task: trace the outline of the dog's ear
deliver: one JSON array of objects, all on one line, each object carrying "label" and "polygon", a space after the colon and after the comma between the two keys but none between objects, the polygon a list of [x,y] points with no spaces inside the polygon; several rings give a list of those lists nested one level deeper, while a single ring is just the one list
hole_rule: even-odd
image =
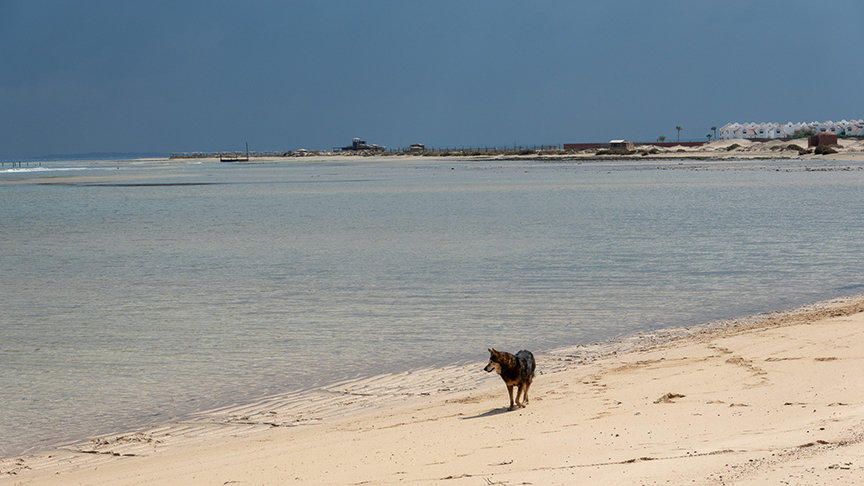
[{"label": "dog's ear", "polygon": [[494,348],[490,348],[487,350],[491,353],[490,354],[494,355],[498,353],[499,352],[494,349]]}]

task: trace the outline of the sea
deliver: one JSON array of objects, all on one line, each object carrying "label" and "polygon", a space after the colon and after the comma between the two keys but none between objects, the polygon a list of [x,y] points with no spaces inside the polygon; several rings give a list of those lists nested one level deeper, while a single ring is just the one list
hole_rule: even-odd
[{"label": "sea", "polygon": [[231,163],[172,160],[46,161],[0,165],[0,269],[0,458],[29,453],[67,441],[165,423],[202,411],[356,378],[486,360],[488,349],[547,351],[660,329],[688,326],[795,307],[827,299],[864,294],[864,163],[834,160],[641,160],[589,161],[410,159],[384,157],[353,160],[335,158]]}]

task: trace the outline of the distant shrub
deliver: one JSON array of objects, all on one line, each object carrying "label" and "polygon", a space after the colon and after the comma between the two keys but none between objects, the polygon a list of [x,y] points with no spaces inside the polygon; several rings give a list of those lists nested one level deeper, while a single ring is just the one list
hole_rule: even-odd
[{"label": "distant shrub", "polygon": [[635,151],[631,151],[626,149],[601,149],[596,152],[595,155],[631,155],[635,153]]},{"label": "distant shrub", "polygon": [[741,147],[741,145],[740,144],[734,143],[726,148],[727,151],[731,151]]},{"label": "distant shrub", "polygon": [[800,155],[804,155],[809,154],[812,152],[808,149],[806,149],[796,144],[791,144],[787,146],[786,147],[787,150],[797,151],[799,156]]},{"label": "distant shrub", "polygon": [[821,155],[834,154],[838,152],[833,148],[829,146],[825,145],[818,145],[814,151],[815,155]]},{"label": "distant shrub", "polygon": [[816,133],[814,129],[800,129],[792,133],[791,138],[795,139],[796,138],[805,138],[815,134]]}]

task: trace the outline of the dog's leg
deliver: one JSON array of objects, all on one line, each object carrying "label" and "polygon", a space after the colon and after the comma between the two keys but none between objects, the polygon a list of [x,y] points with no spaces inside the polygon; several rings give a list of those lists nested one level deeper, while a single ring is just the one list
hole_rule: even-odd
[{"label": "dog's leg", "polygon": [[[525,391],[527,391],[523,383],[519,383],[516,396],[516,405],[521,408],[524,408],[525,404]],[[522,397],[521,402],[520,400],[520,396]]]},{"label": "dog's leg", "polygon": [[522,406],[525,407],[527,406],[529,401],[528,396],[528,391],[532,382],[529,381],[525,383],[522,398]]},{"label": "dog's leg", "polygon": [[[509,397],[510,399],[510,404],[508,410],[514,410],[514,403],[513,390],[514,386],[512,385],[507,385]],[[517,397],[518,399],[518,394]]]}]

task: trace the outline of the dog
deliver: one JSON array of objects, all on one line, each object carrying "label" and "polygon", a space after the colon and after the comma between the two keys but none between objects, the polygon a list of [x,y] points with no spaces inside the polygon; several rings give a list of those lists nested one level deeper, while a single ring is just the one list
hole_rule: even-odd
[{"label": "dog", "polygon": [[[484,370],[488,372],[496,371],[504,381],[507,387],[510,400],[509,410],[514,410],[516,406],[523,408],[528,405],[528,392],[535,374],[535,362],[533,354],[526,350],[521,350],[515,355],[490,348],[490,360]],[[513,388],[518,387],[514,406]]]}]

